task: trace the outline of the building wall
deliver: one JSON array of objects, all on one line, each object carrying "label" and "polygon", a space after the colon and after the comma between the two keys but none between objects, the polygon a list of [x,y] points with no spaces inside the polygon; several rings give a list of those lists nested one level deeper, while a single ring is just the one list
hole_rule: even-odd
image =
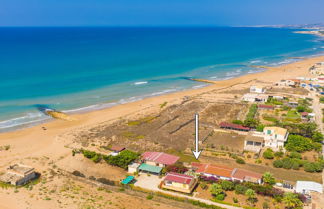
[{"label": "building wall", "polygon": [[166,166],[164,164],[160,164],[152,161],[147,161],[144,163],[155,166],[162,167],[162,168]]},{"label": "building wall", "polygon": [[[36,176],[35,172],[33,172],[29,174],[24,177],[21,178],[21,179],[14,183],[14,185],[23,185],[34,179]],[[13,182],[12,183],[13,185]]]}]

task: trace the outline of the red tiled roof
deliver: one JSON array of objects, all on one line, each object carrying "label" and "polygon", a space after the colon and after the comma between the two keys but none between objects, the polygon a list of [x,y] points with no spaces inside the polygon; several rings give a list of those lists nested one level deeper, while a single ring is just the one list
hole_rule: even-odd
[{"label": "red tiled roof", "polygon": [[169,165],[173,164],[179,160],[179,157],[177,156],[172,155],[161,152],[146,152],[142,154],[142,159],[155,162],[157,163],[166,164],[164,165]]},{"label": "red tiled roof", "polygon": [[168,173],[165,178],[164,180],[166,181],[170,181],[184,184],[190,184],[191,182],[194,178],[194,177],[188,175],[175,173],[171,172],[173,173]]},{"label": "red tiled roof", "polygon": [[225,122],[221,122],[220,125],[221,128],[231,128],[239,130],[245,130],[249,131],[250,129],[249,127],[245,127],[241,125],[231,123]]},{"label": "red tiled roof", "polygon": [[113,151],[120,152],[124,150],[126,148],[124,147],[116,146],[112,146],[111,149]]},{"label": "red tiled roof", "polygon": [[302,112],[301,115],[304,116],[308,116],[309,113],[307,112]]},{"label": "red tiled roof", "polygon": [[257,108],[271,109],[275,108],[271,105],[267,105],[261,104],[257,106],[259,107]]},{"label": "red tiled roof", "polygon": [[232,174],[232,173],[234,170],[235,169],[224,166],[212,164],[206,164],[192,163],[192,166],[198,169],[195,171],[198,173],[204,173],[219,176],[231,178]]},{"label": "red tiled roof", "polygon": [[235,170],[232,176],[233,178],[241,180],[252,179],[250,178],[255,179],[257,179],[258,180],[262,178],[262,174],[256,173],[254,172],[241,169],[235,169]]}]

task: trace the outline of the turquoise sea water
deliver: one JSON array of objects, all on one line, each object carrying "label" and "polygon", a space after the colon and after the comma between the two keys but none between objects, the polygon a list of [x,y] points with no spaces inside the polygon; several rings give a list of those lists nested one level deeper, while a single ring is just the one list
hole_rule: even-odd
[{"label": "turquoise sea water", "polygon": [[112,28],[0,28],[0,131],[6,131],[32,125],[49,119],[37,109],[38,105],[43,105],[63,111],[71,112],[86,111],[103,108],[118,104],[137,100],[146,97],[192,88],[198,88],[204,85],[187,80],[188,77],[202,78],[218,80],[227,79],[244,74],[257,72],[261,70],[250,67],[250,65],[278,65],[296,61],[293,57],[318,55],[324,52],[324,40],[318,37],[306,34],[296,34],[290,29],[257,28]]}]

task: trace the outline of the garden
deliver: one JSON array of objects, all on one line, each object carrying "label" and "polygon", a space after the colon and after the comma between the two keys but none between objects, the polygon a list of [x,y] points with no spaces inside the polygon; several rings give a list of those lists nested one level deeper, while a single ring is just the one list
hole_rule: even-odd
[{"label": "garden", "polygon": [[200,176],[200,183],[197,189],[198,195],[196,196],[207,199],[211,199],[213,201],[246,208],[265,208],[263,209],[272,208],[301,208],[306,199],[303,195],[299,195],[294,193],[284,192],[272,186],[275,184],[275,180],[271,173],[266,172],[263,176],[263,185],[247,182],[231,181],[225,180],[221,180],[214,177],[210,177]]}]

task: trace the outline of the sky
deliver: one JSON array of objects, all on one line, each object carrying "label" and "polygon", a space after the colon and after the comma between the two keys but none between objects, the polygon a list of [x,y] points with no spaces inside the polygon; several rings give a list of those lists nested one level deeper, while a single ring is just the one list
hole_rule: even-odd
[{"label": "sky", "polygon": [[324,23],[324,0],[0,0],[0,26],[180,26],[239,26],[262,25],[289,24]]}]

